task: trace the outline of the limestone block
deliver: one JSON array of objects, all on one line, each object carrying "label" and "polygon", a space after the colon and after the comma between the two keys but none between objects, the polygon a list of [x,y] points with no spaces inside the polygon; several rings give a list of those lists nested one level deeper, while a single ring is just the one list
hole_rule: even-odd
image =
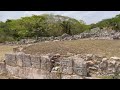
[{"label": "limestone block", "polygon": [[33,68],[36,68],[40,69],[41,65],[41,58],[38,56],[31,56],[31,63]]},{"label": "limestone block", "polygon": [[114,61],[109,61],[108,64],[107,72],[110,74],[114,73],[116,71],[115,68],[116,61],[112,60]]},{"label": "limestone block", "polygon": [[33,79],[44,79],[44,78],[46,74],[44,73],[45,74],[40,73],[43,72],[39,69],[35,68],[33,68],[32,72],[31,72],[33,76],[32,80]]},{"label": "limestone block", "polygon": [[6,64],[13,66],[16,66],[17,62],[16,64],[16,55],[14,54],[5,54],[5,60]]},{"label": "limestone block", "polygon": [[25,79],[41,79],[41,76],[40,69],[33,68],[27,67],[21,67],[19,71],[18,76]]},{"label": "limestone block", "polygon": [[[30,71],[30,68],[24,67],[19,67],[19,71],[17,76],[24,79],[27,79],[28,76]],[[32,75],[31,77],[33,78]]]},{"label": "limestone block", "polygon": [[117,62],[115,66],[115,69],[117,73],[120,73],[120,62]]},{"label": "limestone block", "polygon": [[60,62],[60,72],[64,74],[72,74],[73,72],[73,60],[70,58],[63,58]]},{"label": "limestone block", "polygon": [[108,63],[106,58],[103,58],[101,63],[99,64],[99,68],[102,70],[106,70],[108,66]]},{"label": "limestone block", "polygon": [[19,70],[20,70],[19,67],[16,66],[16,67],[8,65],[6,65],[6,69],[8,73],[9,74],[7,75],[18,76]]},{"label": "limestone block", "polygon": [[32,66],[31,61],[30,55],[29,54],[25,54],[24,56],[23,63],[23,67],[31,67]]},{"label": "limestone block", "polygon": [[16,56],[17,66],[23,67],[21,66],[23,66],[24,54],[25,53],[17,53]]},{"label": "limestone block", "polygon": [[87,66],[85,62],[82,58],[78,58],[74,60],[74,63],[73,67],[74,73],[80,76],[86,76],[87,74]]},{"label": "limestone block", "polygon": [[16,67],[8,66],[7,64],[7,68],[9,75],[18,77],[24,79],[50,79],[46,76],[50,74],[46,71],[41,70],[39,69],[27,67]]},{"label": "limestone block", "polygon": [[52,69],[52,64],[49,57],[47,56],[41,56],[41,69],[44,70],[51,71]]},{"label": "limestone block", "polygon": [[7,73],[6,66],[4,62],[0,62],[0,74],[6,74]]}]

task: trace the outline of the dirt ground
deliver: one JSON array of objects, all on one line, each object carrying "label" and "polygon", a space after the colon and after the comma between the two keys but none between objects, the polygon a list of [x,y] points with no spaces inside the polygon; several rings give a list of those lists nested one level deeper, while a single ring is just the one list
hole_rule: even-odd
[{"label": "dirt ground", "polygon": [[0,61],[3,60],[5,53],[8,53],[12,52],[13,48],[17,46],[4,45],[0,45]]},{"label": "dirt ground", "polygon": [[69,53],[82,54],[90,53],[91,54],[98,54],[108,56],[106,57],[116,56],[120,57],[120,41],[118,40],[73,40],[71,41],[62,41],[50,42],[52,41],[48,42],[42,42],[28,47],[24,49],[24,52],[30,54],[34,54],[32,55],[39,54],[37,55],[42,54],[54,53],[67,54],[69,51]]}]

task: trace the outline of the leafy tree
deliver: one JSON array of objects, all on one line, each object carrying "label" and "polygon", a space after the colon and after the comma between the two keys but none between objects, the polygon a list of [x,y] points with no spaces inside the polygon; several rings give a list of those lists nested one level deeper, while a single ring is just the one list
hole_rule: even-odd
[{"label": "leafy tree", "polygon": [[0,22],[0,39],[4,40],[2,41],[11,40],[9,39],[14,40],[18,40],[26,38],[35,38],[42,37],[55,36],[59,36],[63,34],[64,33],[70,34],[71,35],[78,34],[84,31],[89,29],[89,26],[85,24],[82,20],[79,20],[79,21],[73,18],[68,17],[59,15],[48,14],[45,14],[41,15],[35,15],[28,17],[22,17],[19,19],[13,19],[15,20],[11,19],[11,20],[9,19],[5,22]]}]

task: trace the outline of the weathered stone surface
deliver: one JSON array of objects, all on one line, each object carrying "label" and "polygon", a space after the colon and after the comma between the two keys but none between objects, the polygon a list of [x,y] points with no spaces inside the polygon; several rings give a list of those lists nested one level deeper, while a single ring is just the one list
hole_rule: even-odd
[{"label": "weathered stone surface", "polygon": [[116,71],[115,68],[116,61],[110,61],[109,60],[108,65],[107,73],[111,74],[115,72]]},{"label": "weathered stone surface", "polygon": [[66,75],[62,74],[61,77],[61,79],[71,79],[71,75]]},{"label": "weathered stone surface", "polygon": [[120,61],[120,58],[118,57],[111,57],[110,60]]},{"label": "weathered stone surface", "polygon": [[108,59],[107,58],[103,58],[102,61],[103,62],[107,62]]},{"label": "weathered stone surface", "polygon": [[0,62],[0,74],[7,74],[6,66],[4,62]]},{"label": "weathered stone surface", "polygon": [[91,67],[91,66],[95,65],[94,61],[87,61],[85,62],[87,66],[87,67]]},{"label": "weathered stone surface", "polygon": [[36,68],[40,69],[41,65],[41,57],[39,56],[31,56],[31,61],[33,69],[34,68]]},{"label": "weathered stone surface", "polygon": [[32,68],[22,67],[23,68],[19,67],[18,70],[19,68],[18,77],[24,78],[22,79],[27,79],[27,77],[32,78],[33,78],[31,74],[31,77],[29,77],[30,69]]},{"label": "weathered stone surface", "polygon": [[93,58],[93,60],[96,60],[101,62],[104,57],[105,59],[105,56],[101,55],[94,55]]},{"label": "weathered stone surface", "polygon": [[8,73],[9,76],[13,75],[14,76],[18,76],[19,71],[19,67],[9,66],[11,65],[6,65],[6,69]]},{"label": "weathered stone surface", "polygon": [[74,69],[74,73],[81,76],[87,76],[87,71],[86,67],[82,66],[80,67],[75,67]]},{"label": "weathered stone surface", "polygon": [[74,64],[73,69],[74,69],[74,73],[81,76],[86,76],[87,74],[87,68],[86,64],[82,58],[78,58],[74,60]]},{"label": "weathered stone surface", "polygon": [[85,77],[85,79],[100,79],[102,78],[92,77]]},{"label": "weathered stone surface", "polygon": [[16,56],[17,66],[23,67],[21,66],[23,66],[24,54],[25,53],[17,53]]},{"label": "weathered stone surface", "polygon": [[26,53],[24,56],[23,63],[23,67],[31,67],[32,66],[31,62],[31,58],[29,54],[27,55]]},{"label": "weathered stone surface", "polygon": [[46,71],[40,70],[40,69],[25,67],[15,67],[7,65],[6,68],[8,72],[9,76],[14,76],[24,79],[48,79],[47,76],[49,73]]},{"label": "weathered stone surface", "polygon": [[60,66],[55,66],[57,67],[53,67],[52,70],[53,71],[59,71],[60,73]]},{"label": "weathered stone surface", "polygon": [[46,73],[42,74],[40,69],[33,68],[25,67],[23,69],[22,67],[19,73],[19,77],[29,79],[44,79],[44,77],[42,77],[46,75]]},{"label": "weathered stone surface", "polygon": [[53,55],[49,55],[50,59],[55,61],[59,60],[57,59],[60,58],[60,54],[57,54]]},{"label": "weathered stone surface", "polygon": [[60,65],[60,59],[61,61],[60,54],[49,54],[49,57],[52,64],[52,67],[55,67]]},{"label": "weathered stone surface", "polygon": [[50,72],[45,70],[41,70],[40,73],[41,80],[42,79],[49,79],[50,77],[49,76]]},{"label": "weathered stone surface", "polygon": [[13,66],[16,66],[16,55],[14,54],[5,54],[5,60],[6,64]]},{"label": "weathered stone surface", "polygon": [[82,79],[84,78],[78,75],[71,75],[71,78],[69,79]]},{"label": "weathered stone surface", "polygon": [[115,66],[115,68],[116,72],[120,73],[120,62],[117,62]]},{"label": "weathered stone surface", "polygon": [[60,37],[63,39],[66,37],[67,37],[71,36],[65,33]]},{"label": "weathered stone surface", "polygon": [[120,36],[116,35],[118,36],[114,35],[112,36],[113,40],[117,40],[120,39]]},{"label": "weathered stone surface", "polygon": [[[5,63],[0,63],[0,74],[4,73],[6,70],[8,74],[9,75],[17,77],[24,79],[85,79],[84,77],[90,76],[88,77],[94,77],[102,75],[115,75],[115,73],[120,73],[120,62],[118,57],[111,57],[109,61],[108,59],[98,55],[97,57],[97,54],[94,60],[93,58],[91,59],[89,58],[86,62],[85,58],[86,56],[84,55],[76,55],[69,57],[60,56],[59,54],[57,55],[53,55],[51,58],[49,55],[35,56],[31,56],[28,54],[24,54],[26,53],[18,52],[20,53],[13,54],[9,54],[5,56]],[[91,55],[87,55],[88,58],[90,56],[91,58]],[[98,59],[99,63],[96,63]]]},{"label": "weathered stone surface", "polygon": [[60,62],[60,72],[64,74],[72,74],[73,72],[73,62],[72,58],[63,58]]},{"label": "weathered stone surface", "polygon": [[44,70],[51,71],[52,69],[52,64],[49,57],[47,56],[41,56],[41,69]]},{"label": "weathered stone surface", "polygon": [[73,59],[71,58],[64,58],[60,61],[60,65],[70,67],[74,66],[73,65]]},{"label": "weathered stone surface", "polygon": [[89,70],[96,71],[99,69],[95,67],[89,67]]},{"label": "weathered stone surface", "polygon": [[61,74],[57,71],[51,71],[48,75],[49,79],[61,79]]},{"label": "weathered stone surface", "polygon": [[61,77],[61,79],[83,79],[81,76],[77,75],[68,75],[62,74]]},{"label": "weathered stone surface", "polygon": [[101,64],[100,62],[99,67],[102,71],[107,70],[108,65],[107,58],[103,58]]},{"label": "weathered stone surface", "polygon": [[72,74],[73,72],[73,67],[68,67],[64,66],[61,70],[61,73],[68,74]]},{"label": "weathered stone surface", "polygon": [[31,74],[32,72],[33,78],[31,79],[43,79],[43,78],[41,74],[41,70],[39,69],[33,68]]},{"label": "weathered stone surface", "polygon": [[93,54],[87,54],[85,60],[88,61],[93,59]]},{"label": "weathered stone surface", "polygon": [[19,73],[19,77],[29,79],[50,79],[46,76],[50,74],[48,73],[50,72],[42,70],[34,68],[25,67],[21,69],[20,69]]}]

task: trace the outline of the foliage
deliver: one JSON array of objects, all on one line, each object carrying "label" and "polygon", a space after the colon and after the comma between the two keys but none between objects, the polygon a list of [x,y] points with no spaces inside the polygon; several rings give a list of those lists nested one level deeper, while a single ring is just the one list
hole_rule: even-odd
[{"label": "foliage", "polygon": [[13,40],[18,40],[26,38],[30,38],[37,37],[35,38],[42,37],[55,36],[59,36],[63,34],[64,33],[66,33],[72,35],[80,33],[88,29],[88,25],[87,25],[81,20],[79,21],[73,18],[68,17],[59,15],[45,14],[41,15],[34,15],[30,17],[22,17],[19,19],[13,20],[9,20],[9,19],[5,22],[0,22],[0,40],[3,42],[10,39]]},{"label": "foliage", "polygon": [[98,27],[102,29],[102,28],[106,28],[118,31],[120,30],[120,15],[116,15],[115,17],[109,19],[105,19],[95,24],[91,24],[91,28],[93,28]]}]

